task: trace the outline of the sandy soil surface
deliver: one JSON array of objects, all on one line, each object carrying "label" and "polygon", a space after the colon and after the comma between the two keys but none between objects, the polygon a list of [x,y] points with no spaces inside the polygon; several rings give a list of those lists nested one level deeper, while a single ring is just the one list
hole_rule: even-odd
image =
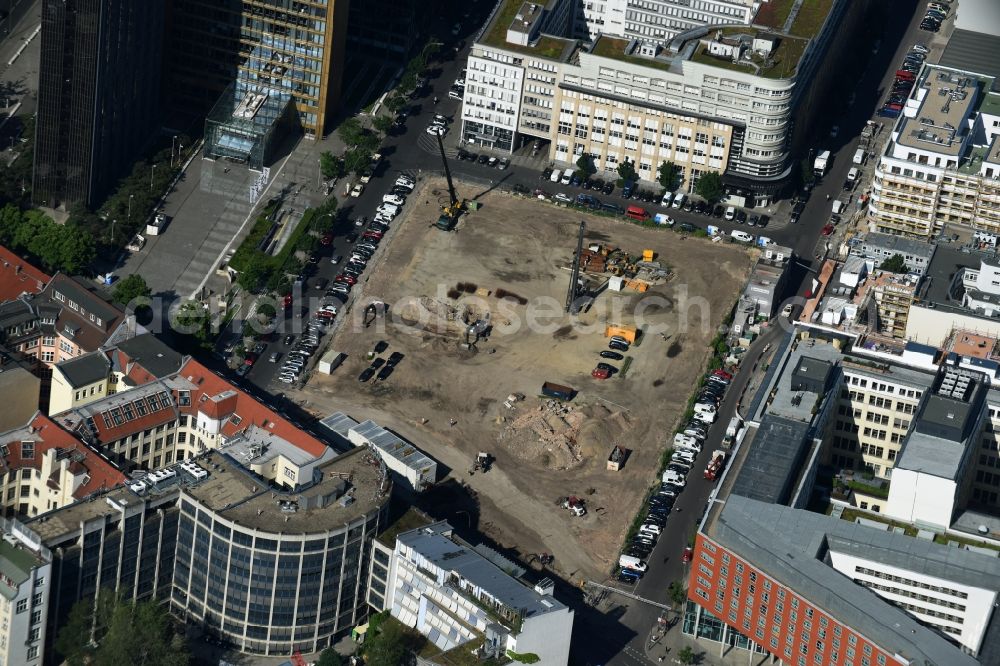
[{"label": "sandy soil surface", "polygon": [[[659,458],[705,365],[709,343],[745,281],[752,261],[747,249],[599,217],[499,193],[480,194],[481,209],[464,217],[454,233],[433,228],[442,194],[441,183],[431,183],[411,196],[411,208],[379,249],[330,348],[347,353],[349,358],[331,376],[316,374],[295,397],[320,416],[341,410],[357,420],[372,419],[406,438],[451,470],[450,474],[473,490],[479,502],[478,527],[500,545],[528,553],[554,553],[556,570],[569,579],[604,576],[617,556],[622,537],[646,489],[654,480]],[[650,248],[670,275],[644,292],[602,290],[589,310],[575,318],[563,313],[580,220],[586,218],[585,246],[602,243],[635,254]],[[627,374],[601,381],[590,376],[598,360],[620,368],[625,361],[601,359],[597,353],[608,348],[604,330],[609,323],[641,326],[645,333],[631,349]],[[358,375],[370,363],[367,353],[382,339],[390,344],[382,359],[395,350],[406,355],[388,378],[359,384]],[[569,403],[554,402],[539,395],[544,381],[572,386],[579,394]],[[468,325],[488,317],[491,330],[472,352],[464,347]],[[558,498],[574,494],[586,500],[588,515],[576,518],[557,505]],[[616,443],[633,450],[623,470],[607,471],[607,457]],[[375,299],[388,303],[390,312],[365,328],[363,304]],[[497,459],[490,473],[468,474],[476,452],[487,451]],[[608,276],[588,275],[589,284],[601,286]],[[464,517],[442,516],[460,524]]]}]

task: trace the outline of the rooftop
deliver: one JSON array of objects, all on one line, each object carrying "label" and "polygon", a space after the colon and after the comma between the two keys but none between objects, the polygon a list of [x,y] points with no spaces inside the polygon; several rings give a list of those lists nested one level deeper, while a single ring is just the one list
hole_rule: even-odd
[{"label": "rooftop", "polygon": [[882,249],[889,252],[903,256],[924,257],[928,259],[934,254],[935,245],[924,241],[893,235],[874,232],[870,232],[865,235],[859,248],[869,247]]},{"label": "rooftop", "polygon": [[42,291],[51,277],[5,247],[0,246],[0,302],[13,300],[23,293],[37,294]]},{"label": "rooftop", "polygon": [[[524,4],[524,0],[502,0],[488,22],[477,42],[482,45],[532,55],[542,58],[562,61],[569,57],[577,41],[543,34],[534,42],[526,46],[507,42],[507,34]],[[548,11],[561,0],[538,0],[535,4],[542,6],[542,11]]]},{"label": "rooftop", "polygon": [[108,379],[110,363],[104,353],[95,351],[58,363],[55,367],[63,374],[71,388],[76,389]]},{"label": "rooftop", "polygon": [[600,35],[591,48],[590,53],[595,56],[604,57],[636,65],[667,70],[673,65],[673,59],[661,57],[656,58],[629,54],[629,47],[634,44],[631,40],[608,36]]},{"label": "rooftop", "polygon": [[[946,47],[939,59],[938,64],[943,67],[985,75],[993,78],[990,88],[995,92],[1000,92],[1000,35],[992,35],[962,28],[957,26],[949,39]],[[963,0],[962,7],[958,11],[960,16],[968,0]],[[1000,7],[990,0],[984,1]]]},{"label": "rooftop", "polygon": [[565,605],[548,595],[543,595],[505,572],[498,566],[471,548],[450,538],[451,528],[446,522],[439,522],[428,526],[399,534],[397,541],[405,545],[436,566],[448,572],[452,572],[488,594],[506,607],[517,610],[526,618],[566,609]]},{"label": "rooftop", "polygon": [[979,662],[937,632],[919,623],[907,613],[887,602],[865,587],[855,584],[825,561],[829,552],[862,552],[865,557],[929,575],[954,578],[982,588],[983,581],[1000,579],[1000,560],[967,550],[947,547],[888,531],[883,531],[818,514],[732,495],[726,501],[708,536],[746,559],[764,572],[848,626],[860,628],[865,637],[886,651],[900,655],[910,663],[923,663],[973,666]]},{"label": "rooftop", "polygon": [[129,364],[136,364],[140,366],[152,377],[160,378],[177,372],[183,363],[184,357],[172,349],[152,334],[149,333],[135,336],[116,345],[117,349],[121,354],[118,362],[125,365],[119,369],[124,374],[129,375]]},{"label": "rooftop", "polygon": [[0,574],[4,579],[0,584],[0,592],[6,599],[10,600],[16,597],[16,589],[9,586],[8,581],[14,585],[18,586],[28,580],[33,568],[44,563],[37,553],[10,542],[4,537],[0,542]]},{"label": "rooftop", "polygon": [[928,66],[919,80],[919,85],[925,91],[915,118],[901,117],[897,128],[899,145],[915,148],[956,157],[961,156],[968,134],[963,131],[964,123],[977,101],[979,94],[979,79],[970,77]]},{"label": "rooftop", "polygon": [[[775,49],[766,57],[761,54],[751,53],[749,60],[744,58],[734,63],[731,57],[714,55],[708,51],[708,43],[704,40],[695,50],[691,57],[691,61],[703,64],[773,79],[791,78],[795,73],[808,44],[808,40],[790,35],[778,35]],[[725,38],[744,34],[751,39],[758,34],[751,26],[737,26],[710,30],[710,36],[720,31]],[[769,37],[775,35],[760,35]]]}]

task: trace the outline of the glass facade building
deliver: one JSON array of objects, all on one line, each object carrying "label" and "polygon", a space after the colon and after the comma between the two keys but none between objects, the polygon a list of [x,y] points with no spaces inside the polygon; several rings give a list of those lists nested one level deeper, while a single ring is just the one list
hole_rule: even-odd
[{"label": "glass facade building", "polygon": [[221,517],[186,495],[182,497],[171,601],[176,614],[201,621],[204,626],[250,654],[287,655],[297,650],[309,654],[330,645],[334,637],[359,623],[367,615],[363,572],[368,571],[372,540],[385,520],[384,506],[364,514],[334,530],[304,534],[273,533],[249,528]]},{"label": "glass facade building", "polygon": [[228,159],[247,164],[252,168],[258,170],[270,163],[276,146],[284,135],[298,125],[290,94],[279,90],[256,92],[241,81],[235,81],[226,91],[206,118],[204,150],[207,157]]},{"label": "glass facade building", "polygon": [[92,206],[100,203],[143,151],[159,127],[164,9],[164,0],[133,1],[127,0],[43,0],[41,20],[38,97],[32,201],[38,205],[64,209],[77,204]]}]

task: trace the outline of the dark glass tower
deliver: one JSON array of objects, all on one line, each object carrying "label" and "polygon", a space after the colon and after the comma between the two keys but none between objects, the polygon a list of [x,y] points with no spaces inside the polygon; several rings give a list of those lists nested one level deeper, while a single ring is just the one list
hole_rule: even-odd
[{"label": "dark glass tower", "polygon": [[164,23],[164,0],[43,0],[42,12],[33,196],[35,204],[56,208],[68,208],[77,204],[98,205],[142,152],[158,128],[160,120],[160,79]]}]

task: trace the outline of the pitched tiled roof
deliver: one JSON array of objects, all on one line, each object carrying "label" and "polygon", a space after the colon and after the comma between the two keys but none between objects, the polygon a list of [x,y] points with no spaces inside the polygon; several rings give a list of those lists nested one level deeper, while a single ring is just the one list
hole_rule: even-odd
[{"label": "pitched tiled roof", "polygon": [[125,313],[112,304],[93,286],[80,279],[57,273],[39,297],[42,301],[39,307],[46,301],[60,308],[56,323],[56,331],[69,337],[85,351],[94,351],[106,342],[109,336],[123,321]]},{"label": "pitched tiled roof", "polygon": [[[78,476],[84,475],[85,482],[74,491],[73,496],[78,500],[102,488],[110,488],[126,481],[124,474],[105,459],[82,443],[71,433],[63,429],[53,420],[41,413],[37,413],[24,427],[0,434],[0,452],[5,471],[29,468],[41,470],[43,455],[54,448],[70,458],[69,470]],[[50,477],[46,483],[52,487],[58,487],[58,476]],[[21,443],[31,441],[30,451]]]},{"label": "pitched tiled roof", "polygon": [[0,302],[13,300],[23,293],[37,294],[42,291],[51,278],[51,277],[15,254],[5,247],[0,245]]}]

